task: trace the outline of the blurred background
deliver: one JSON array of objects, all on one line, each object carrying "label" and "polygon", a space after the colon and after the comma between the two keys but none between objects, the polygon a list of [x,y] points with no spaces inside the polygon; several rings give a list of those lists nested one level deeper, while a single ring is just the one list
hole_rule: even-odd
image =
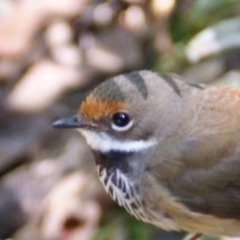
[{"label": "blurred background", "polygon": [[[80,135],[73,130],[54,131],[50,125],[54,120],[76,112],[80,103],[93,87],[109,77],[122,73],[140,69],[151,69],[161,74],[174,73],[181,74],[188,83],[195,83],[240,85],[240,2],[236,0],[220,0],[216,1],[202,0],[106,0],[0,0],[0,239],[33,240],[175,240],[182,239],[184,233],[167,233],[150,225],[139,222],[114,203],[105,193],[97,177],[93,156]],[[202,236],[206,240],[229,239],[207,236]]]}]

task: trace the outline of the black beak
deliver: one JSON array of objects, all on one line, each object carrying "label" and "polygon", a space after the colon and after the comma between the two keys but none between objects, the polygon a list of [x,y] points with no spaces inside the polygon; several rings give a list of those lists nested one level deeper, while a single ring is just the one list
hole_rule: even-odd
[{"label": "black beak", "polygon": [[56,121],[51,125],[55,128],[80,128],[91,129],[95,129],[97,125],[92,122],[86,121],[82,116],[78,115],[74,115],[74,116],[63,118]]}]

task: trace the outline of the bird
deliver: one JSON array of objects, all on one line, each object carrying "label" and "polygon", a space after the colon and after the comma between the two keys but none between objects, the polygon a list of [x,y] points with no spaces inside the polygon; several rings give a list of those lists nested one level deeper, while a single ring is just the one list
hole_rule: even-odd
[{"label": "bird", "polygon": [[99,177],[107,193],[121,206],[141,221],[152,224],[168,231],[185,231],[200,234],[222,235],[231,237],[240,236],[240,89],[228,86],[218,86],[199,84],[189,84],[180,76],[173,74],[162,76],[149,70],[139,70],[109,78],[94,89],[81,104],[76,115],[59,119],[53,123],[53,128],[75,128],[84,136],[94,155]]}]

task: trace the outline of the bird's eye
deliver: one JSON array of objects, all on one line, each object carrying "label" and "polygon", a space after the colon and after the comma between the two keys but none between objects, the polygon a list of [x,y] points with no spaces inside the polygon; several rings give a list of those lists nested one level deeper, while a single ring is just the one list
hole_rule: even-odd
[{"label": "bird's eye", "polygon": [[120,131],[124,131],[129,129],[132,125],[132,121],[127,113],[122,112],[118,112],[114,114],[113,113],[112,120],[112,128],[115,130]]}]

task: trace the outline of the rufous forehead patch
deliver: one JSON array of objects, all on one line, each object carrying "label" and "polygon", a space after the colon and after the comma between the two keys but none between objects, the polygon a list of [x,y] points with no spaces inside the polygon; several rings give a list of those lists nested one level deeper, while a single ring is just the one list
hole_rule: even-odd
[{"label": "rufous forehead patch", "polygon": [[105,100],[104,100],[93,98],[91,95],[86,98],[86,100],[81,104],[80,108],[80,112],[85,116],[90,119],[99,119],[100,117],[109,115],[119,110],[123,110],[128,109],[128,104],[124,103],[120,101],[112,100],[113,101]]}]

